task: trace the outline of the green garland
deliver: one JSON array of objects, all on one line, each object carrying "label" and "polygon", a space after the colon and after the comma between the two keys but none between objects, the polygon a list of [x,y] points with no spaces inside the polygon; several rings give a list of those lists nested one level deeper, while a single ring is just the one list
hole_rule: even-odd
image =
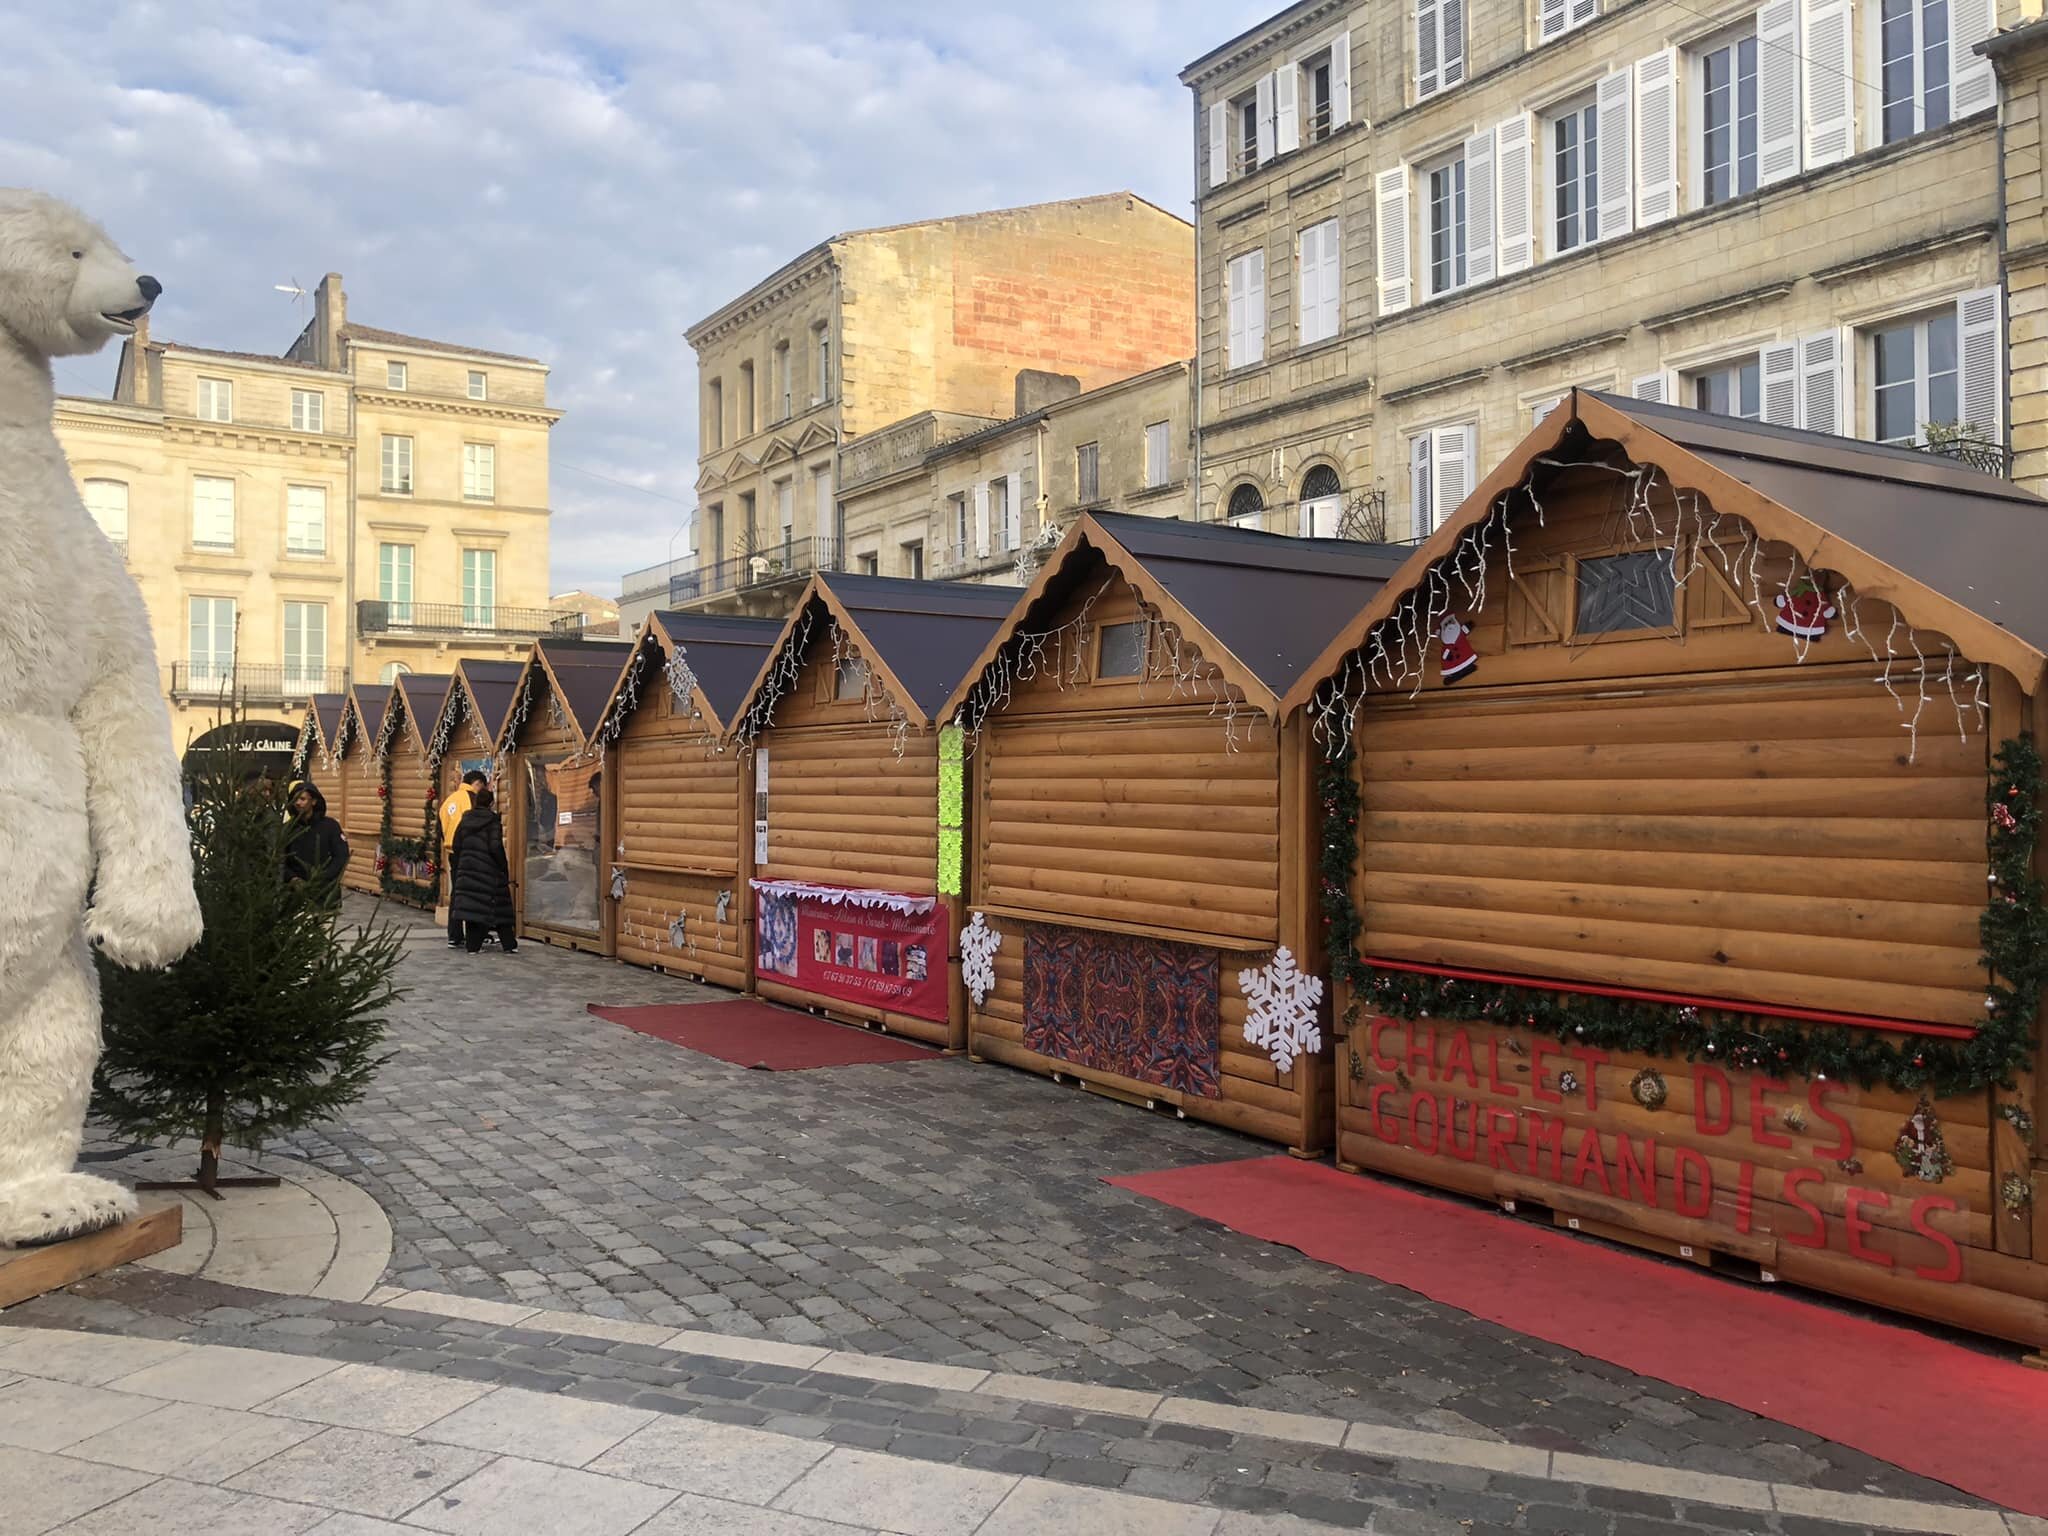
[{"label": "green garland", "polygon": [[1357,858],[1359,800],[1350,751],[1323,764],[1319,788],[1324,820],[1320,870],[1325,932],[1335,978],[1348,986],[1347,1028],[1363,1008],[1406,1020],[1431,1016],[1486,1021],[1538,1030],[1601,1049],[1715,1062],[1784,1076],[1827,1077],[1939,1096],[2008,1084],[2033,1049],[2032,1027],[2048,977],[2048,912],[2033,863],[2041,828],[2042,761],[2030,734],[2001,745],[1985,791],[1991,898],[1979,923],[1984,960],[1992,979],[1986,990],[1987,1020],[1968,1041],[1887,1038],[1876,1030],[1802,1024],[1738,1011],[1576,994],[1519,985],[1481,983],[1373,968],[1357,951],[1364,926],[1349,889]]},{"label": "green garland", "polygon": [[[394,838],[394,809],[390,759],[387,755],[379,791],[382,804],[379,840],[379,886],[384,896],[431,911],[438,900],[438,871],[441,863],[441,840],[436,793],[428,791],[424,828],[420,838]],[[436,876],[424,882],[400,877],[395,870],[400,861],[431,863],[437,872]]]}]

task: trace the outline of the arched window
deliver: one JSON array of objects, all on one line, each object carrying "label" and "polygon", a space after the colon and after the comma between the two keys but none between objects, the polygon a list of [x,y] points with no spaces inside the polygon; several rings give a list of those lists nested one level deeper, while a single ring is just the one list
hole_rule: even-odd
[{"label": "arched window", "polygon": [[1227,517],[1233,523],[1252,520],[1264,512],[1265,506],[1263,496],[1256,485],[1246,483],[1238,486],[1231,494],[1227,507]]},{"label": "arched window", "polygon": [[1318,464],[1311,468],[1303,479],[1299,500],[1300,522],[1299,533],[1301,537],[1332,538],[1337,536],[1342,504],[1342,487],[1336,470],[1327,464]]},{"label": "arched window", "polygon": [[380,675],[382,684],[388,685],[392,684],[401,676],[410,674],[412,669],[408,664],[395,661],[385,664]]},{"label": "arched window", "polygon": [[119,549],[125,551],[129,536],[129,487],[126,482],[112,479],[89,479],[84,482],[83,497],[87,509],[102,532]]}]

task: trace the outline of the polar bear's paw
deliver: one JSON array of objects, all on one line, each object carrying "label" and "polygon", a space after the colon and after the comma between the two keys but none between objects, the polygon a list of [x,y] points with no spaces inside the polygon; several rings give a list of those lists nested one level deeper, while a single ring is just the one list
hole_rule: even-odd
[{"label": "polar bear's paw", "polygon": [[199,942],[203,927],[200,909],[189,875],[132,886],[125,884],[98,888],[85,915],[85,931],[90,942],[116,963],[129,969],[153,969],[170,965]]},{"label": "polar bear's paw", "polygon": [[0,1243],[23,1247],[55,1243],[115,1226],[135,1216],[138,1206],[132,1190],[95,1175],[72,1173],[37,1176],[10,1183],[0,1183]]}]

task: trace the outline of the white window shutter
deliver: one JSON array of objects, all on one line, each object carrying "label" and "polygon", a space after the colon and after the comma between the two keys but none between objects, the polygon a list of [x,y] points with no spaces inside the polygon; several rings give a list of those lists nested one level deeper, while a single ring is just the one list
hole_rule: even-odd
[{"label": "white window shutter", "polygon": [[1531,115],[1520,112],[1499,124],[1495,130],[1498,191],[1496,212],[1499,240],[1498,273],[1504,276],[1527,269],[1533,262],[1533,129]]},{"label": "white window shutter", "polygon": [[1302,230],[1298,238],[1298,344],[1308,344],[1320,339],[1320,286],[1322,270],[1320,243],[1323,227],[1319,224]]},{"label": "white window shutter", "polygon": [[1435,482],[1432,495],[1434,516],[1439,525],[1453,514],[1466,498],[1471,486],[1475,428],[1470,423],[1435,429],[1433,451]]},{"label": "white window shutter", "polygon": [[2001,290],[1995,286],[1964,293],[1957,301],[1960,363],[1959,399],[1962,423],[1973,429],[1976,439],[2002,445],[2004,440],[2002,403],[2004,371],[1999,365],[2002,352]]},{"label": "white window shutter", "polygon": [[1760,353],[1761,397],[1761,419],[1766,423],[1795,428],[1799,423],[1799,344],[1795,341],[1764,346]]},{"label": "white window shutter", "polygon": [[1769,185],[1796,175],[1800,166],[1801,115],[1799,108],[1799,0],[1770,0],[1757,11],[1758,184]]},{"label": "white window shutter", "polygon": [[1598,140],[1598,233],[1603,241],[1630,232],[1633,214],[1631,136],[1631,73],[1625,69],[1605,76],[1595,89]]},{"label": "white window shutter", "polygon": [[1265,267],[1265,251],[1261,249],[1250,253],[1247,262],[1246,339],[1246,363],[1263,362],[1267,325]]},{"label": "white window shutter", "polygon": [[1804,166],[1810,171],[1850,157],[1855,147],[1853,92],[1856,63],[1849,0],[1804,0],[1803,104]]},{"label": "white window shutter", "polygon": [[1331,129],[1343,126],[1350,121],[1351,97],[1351,48],[1350,33],[1346,30],[1336,35],[1331,48]]},{"label": "white window shutter", "polygon": [[1438,0],[1441,31],[1441,87],[1446,90],[1460,83],[1465,77],[1466,72],[1463,54],[1465,0]]},{"label": "white window shutter", "polygon": [[1977,46],[1990,38],[1995,29],[1996,0],[1949,0],[1950,37],[1948,55],[1951,74],[1951,115],[1958,119],[1996,105],[1996,84],[1991,61],[1975,52]]},{"label": "white window shutter", "polygon": [[1320,286],[1322,334],[1328,338],[1341,335],[1343,327],[1343,284],[1341,254],[1341,228],[1339,220],[1333,219],[1325,223],[1322,244],[1322,276]]},{"label": "white window shutter", "polygon": [[1296,65],[1289,61],[1275,72],[1276,151],[1282,155],[1298,149],[1300,141],[1299,87],[1300,71]]},{"label": "white window shutter", "polygon": [[1418,538],[1434,530],[1434,508],[1431,500],[1433,484],[1431,460],[1432,432],[1423,431],[1410,439],[1411,521],[1410,535]]},{"label": "white window shutter", "polygon": [[1596,19],[1599,13],[1599,0],[1569,0],[1569,26],[1574,29]]},{"label": "white window shutter", "polygon": [[1379,172],[1376,178],[1376,220],[1378,251],[1379,312],[1383,315],[1402,312],[1411,304],[1408,171],[1404,165]]},{"label": "white window shutter", "polygon": [[1639,377],[1633,382],[1632,393],[1634,398],[1653,403],[1670,403],[1671,397],[1668,374],[1661,369],[1660,371]]},{"label": "white window shutter", "polygon": [[1244,365],[1246,348],[1248,262],[1238,257],[1227,264],[1227,345],[1226,368],[1233,369]]},{"label": "white window shutter", "polygon": [[981,482],[974,487],[975,530],[976,552],[977,558],[986,558],[990,552],[991,536],[990,521],[990,487],[988,482]]},{"label": "white window shutter", "polygon": [[1442,87],[1442,61],[1439,53],[1440,5],[1443,0],[1416,0],[1416,73],[1415,96],[1418,101],[1434,96]]},{"label": "white window shutter", "polygon": [[1229,110],[1226,103],[1218,103],[1211,106],[1209,117],[1209,186],[1214,187],[1222,184],[1227,180],[1229,172]]},{"label": "white window shutter", "polygon": [[1494,145],[1494,132],[1487,129],[1467,139],[1464,145],[1466,184],[1467,281],[1473,285],[1490,281],[1495,275],[1496,243]]},{"label": "white window shutter", "polygon": [[1256,140],[1257,161],[1262,166],[1275,157],[1275,107],[1276,85],[1274,74],[1267,74],[1257,81],[1255,92]]},{"label": "white window shutter", "polygon": [[1538,43],[1545,43],[1563,35],[1569,26],[1569,20],[1567,0],[1538,0]]},{"label": "white window shutter", "polygon": [[[1635,66],[1636,126],[1636,226],[1642,228],[1671,219],[1678,212],[1677,50],[1667,49],[1638,60]],[[1601,234],[1607,234],[1603,217]]]},{"label": "white window shutter", "polygon": [[1023,513],[1021,493],[1021,477],[1011,476],[1004,479],[1004,502],[1003,548],[1007,551],[1014,551],[1021,546]]},{"label": "white window shutter", "polygon": [[1844,403],[1846,392],[1845,351],[1841,329],[1828,329],[1800,340],[1800,426],[1808,430],[1835,435],[1844,435]]}]

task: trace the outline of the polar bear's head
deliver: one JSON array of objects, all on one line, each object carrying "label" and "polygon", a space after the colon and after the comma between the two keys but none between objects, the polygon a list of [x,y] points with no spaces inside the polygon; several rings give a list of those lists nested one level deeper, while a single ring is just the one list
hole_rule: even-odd
[{"label": "polar bear's head", "polygon": [[47,357],[91,353],[115,336],[131,334],[162,290],[155,278],[140,275],[101,228],[71,206],[42,193],[0,187],[0,328],[31,352]]}]

